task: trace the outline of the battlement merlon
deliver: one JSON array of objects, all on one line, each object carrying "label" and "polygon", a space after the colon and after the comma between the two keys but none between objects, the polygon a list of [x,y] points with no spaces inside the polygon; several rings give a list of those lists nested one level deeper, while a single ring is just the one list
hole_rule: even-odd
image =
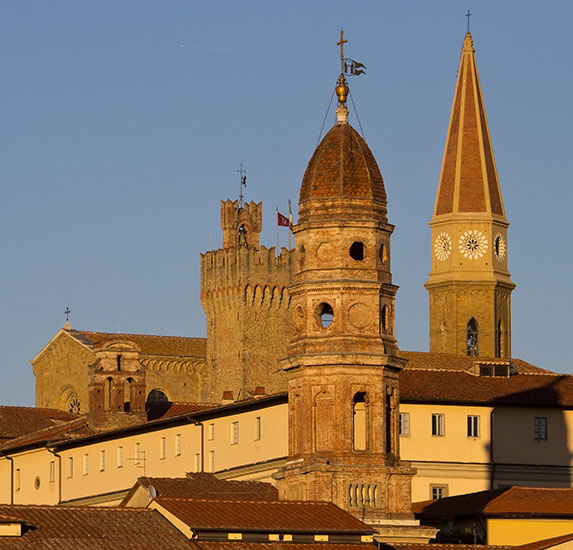
[{"label": "battlement merlon", "polygon": [[228,199],[221,202],[221,226],[223,233],[223,249],[246,247],[251,247],[258,248],[260,239],[260,233],[262,229],[262,203],[248,202],[241,207],[238,200],[233,201]]},{"label": "battlement merlon", "polygon": [[209,251],[201,255],[201,291],[202,297],[213,291],[234,288],[242,288],[247,285],[256,286],[280,287],[287,288],[292,282],[294,258],[295,251],[283,247],[279,256],[275,256],[275,247],[267,248],[263,246],[257,249],[242,247]]}]

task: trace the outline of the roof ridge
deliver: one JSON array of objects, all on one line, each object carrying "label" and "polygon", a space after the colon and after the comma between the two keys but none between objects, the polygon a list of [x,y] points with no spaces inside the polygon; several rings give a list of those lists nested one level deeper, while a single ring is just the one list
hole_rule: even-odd
[{"label": "roof ridge", "polygon": [[118,333],[102,331],[91,331],[76,329],[63,329],[66,333],[70,334],[75,332],[83,334],[103,334],[111,336],[116,336],[120,337],[124,336],[140,336],[160,338],[173,338],[189,340],[206,340],[206,337],[194,337],[184,336],[164,335],[158,334],[136,333]]}]

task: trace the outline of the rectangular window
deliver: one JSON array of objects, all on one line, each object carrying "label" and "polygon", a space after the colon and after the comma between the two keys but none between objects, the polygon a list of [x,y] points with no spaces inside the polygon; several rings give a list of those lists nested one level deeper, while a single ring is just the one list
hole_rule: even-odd
[{"label": "rectangular window", "polygon": [[535,417],[534,422],[534,440],[547,440],[547,417]]},{"label": "rectangular window", "polygon": [[216,451],[212,450],[210,452],[210,471],[211,473],[215,472],[215,452]]},{"label": "rectangular window", "polygon": [[15,470],[15,480],[14,478],[15,491],[20,491],[20,478],[21,472],[19,468]]},{"label": "rectangular window", "polygon": [[180,456],[181,454],[181,434],[176,434],[175,439],[175,456]]},{"label": "rectangular window", "polygon": [[480,416],[476,415],[467,415],[467,437],[477,438],[480,437]]},{"label": "rectangular window", "polygon": [[261,438],[261,416],[260,418],[259,416],[255,418],[255,424],[256,422],[255,429],[255,440],[260,440]]},{"label": "rectangular window", "polygon": [[231,427],[231,444],[238,444],[239,442],[239,422],[237,421],[233,421]]},{"label": "rectangular window", "polygon": [[161,437],[160,442],[160,459],[165,459],[166,457],[166,437]]},{"label": "rectangular window", "polygon": [[55,461],[50,461],[50,469],[49,480],[50,482],[54,482],[55,480]]},{"label": "rectangular window", "polygon": [[119,446],[117,450],[117,466],[118,468],[122,468],[123,466],[123,446]]},{"label": "rectangular window", "polygon": [[410,436],[410,413],[403,412],[405,413],[399,413],[399,435],[406,436]]},{"label": "rectangular window", "polygon": [[215,436],[215,425],[214,423],[210,423],[208,427],[208,440],[214,440]]},{"label": "rectangular window", "polygon": [[83,475],[88,475],[89,473],[89,454],[84,454],[83,461]]},{"label": "rectangular window", "polygon": [[105,450],[101,450],[100,453],[100,472],[101,472],[105,471],[106,463],[106,461]]},{"label": "rectangular window", "polygon": [[68,460],[68,478],[73,478],[74,468],[74,462],[73,457],[69,457]]},{"label": "rectangular window", "polygon": [[195,471],[196,473],[201,471],[201,464],[200,457],[200,453],[196,453],[195,456]]},{"label": "rectangular window", "polygon": [[445,436],[445,418],[444,414],[432,414],[432,436]]},{"label": "rectangular window", "polygon": [[141,446],[139,442],[138,441],[135,445],[135,465],[139,465],[141,461]]},{"label": "rectangular window", "polygon": [[448,490],[447,492],[448,486],[446,485],[430,485],[430,495],[432,500],[434,500],[446,497],[448,494]]}]

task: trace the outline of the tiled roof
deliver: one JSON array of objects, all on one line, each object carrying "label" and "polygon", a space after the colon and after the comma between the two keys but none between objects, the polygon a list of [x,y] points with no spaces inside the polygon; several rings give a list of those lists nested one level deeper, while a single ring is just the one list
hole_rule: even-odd
[{"label": "tiled roof", "polygon": [[405,368],[400,375],[400,402],[438,402],[523,405],[538,406],[553,406],[568,407],[573,406],[573,376],[566,375],[530,374],[518,374],[507,377],[479,377],[463,372],[420,370]]},{"label": "tiled roof", "polygon": [[63,422],[78,418],[78,415],[71,413],[54,409],[27,407],[5,406],[0,406],[0,441],[19,437],[28,433],[58,425]]},{"label": "tiled roof", "polygon": [[330,503],[322,502],[280,501],[254,501],[166,498],[157,498],[155,502],[194,530],[221,530],[279,532],[345,533],[364,534],[372,534],[372,529],[351,515]]},{"label": "tiled roof", "polygon": [[165,550],[177,550],[187,548],[198,548],[189,541],[172,525],[155,511],[144,509],[124,508],[37,506],[0,506],[0,514],[16,518],[24,523],[24,533],[20,536],[0,537],[0,549],[21,550],[40,549],[77,550],[154,550],[158,548]]},{"label": "tiled roof", "polygon": [[468,31],[464,40],[453,106],[436,203],[435,215],[448,214],[454,212],[475,212],[504,215],[502,200],[481,90],[471,35]]},{"label": "tiled roof", "polygon": [[383,542],[378,545],[378,550],[507,550],[511,549],[514,550],[521,548],[517,546],[503,546],[483,545],[448,543],[391,543]]},{"label": "tiled roof", "polygon": [[253,481],[245,481],[221,480],[208,473],[188,473],[186,478],[172,478],[140,477],[137,482],[146,487],[153,486],[156,490],[159,497],[166,498],[178,498],[240,500],[255,500],[259,501],[278,500],[278,490],[269,483]]},{"label": "tiled roof", "polygon": [[412,507],[415,515],[426,519],[476,515],[514,517],[537,517],[541,516],[560,517],[573,517],[573,488],[552,488],[520,487],[516,486],[508,489],[497,489],[443,498],[437,500],[413,503]]},{"label": "tiled roof", "polygon": [[83,344],[93,349],[113,341],[124,340],[132,341],[138,346],[142,354],[147,355],[155,355],[189,357],[206,357],[206,338],[195,338],[138,334],[108,333],[72,330],[65,330],[71,336]]},{"label": "tiled roof", "polygon": [[30,445],[43,444],[50,442],[60,441],[83,435],[87,435],[93,433],[87,426],[87,418],[84,416],[80,417],[76,417],[76,419],[42,429],[29,433],[17,438],[12,439],[0,444],[0,452],[11,449],[23,447]]},{"label": "tiled roof", "polygon": [[[477,357],[475,358],[470,356],[453,354],[426,352],[404,351],[398,351],[399,356],[408,360],[406,369],[440,370],[459,371],[467,371],[477,362],[501,362],[508,361],[499,358]],[[554,373],[531,364],[519,359],[511,359],[511,365],[515,372],[545,374],[553,375]]]},{"label": "tiled roof", "polygon": [[541,540],[517,546],[513,547],[514,550],[545,550],[553,547],[554,546],[568,542],[573,541],[573,532],[568,534]]},{"label": "tiled roof", "polygon": [[191,414],[210,409],[216,406],[214,404],[204,403],[165,402],[156,402],[151,404],[147,408],[147,420],[150,421],[165,418],[169,418],[187,414]]},{"label": "tiled roof", "polygon": [[[311,542],[307,543],[279,542],[248,542],[240,541],[240,543],[234,542],[208,542],[198,541],[197,544],[200,548],[207,550],[374,550],[378,547],[373,543],[358,544],[330,543],[321,543]],[[465,548],[460,548],[459,550],[466,550]],[[479,546],[476,550],[481,550]],[[433,550],[429,547],[428,550]],[[468,548],[467,550],[473,550]]]},{"label": "tiled roof", "polygon": [[373,154],[364,140],[355,129],[346,123],[338,123],[328,132],[315,151],[308,165],[302,181],[299,201],[302,203],[311,199],[340,198],[361,198],[374,200],[386,203],[386,195],[381,174]]}]

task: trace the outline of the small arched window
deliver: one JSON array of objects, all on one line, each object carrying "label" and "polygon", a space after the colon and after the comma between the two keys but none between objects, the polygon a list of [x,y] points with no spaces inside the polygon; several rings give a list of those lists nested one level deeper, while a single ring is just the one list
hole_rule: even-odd
[{"label": "small arched window", "polygon": [[367,449],[367,431],[366,396],[365,392],[357,392],[353,399],[353,449],[359,451],[363,451]]},{"label": "small arched window", "polygon": [[248,244],[247,239],[247,230],[244,225],[241,225],[238,230],[238,245],[241,246],[245,246],[245,248]]},{"label": "small arched window", "polygon": [[104,406],[105,410],[109,410],[111,409],[112,399],[112,379],[113,378],[109,377],[105,379],[104,390]]},{"label": "small arched window", "polygon": [[474,357],[478,355],[479,348],[478,347],[478,339],[479,333],[477,321],[473,318],[467,323],[467,355]]},{"label": "small arched window", "polygon": [[127,378],[124,383],[124,411],[128,413],[131,409],[132,394],[132,380],[131,378]]}]

